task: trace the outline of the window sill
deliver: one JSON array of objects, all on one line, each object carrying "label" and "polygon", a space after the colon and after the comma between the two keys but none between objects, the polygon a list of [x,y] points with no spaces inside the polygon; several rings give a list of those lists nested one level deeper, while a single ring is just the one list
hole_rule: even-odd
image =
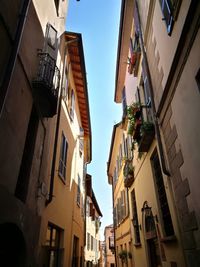
[{"label": "window sill", "polygon": [[161,238],[161,242],[164,243],[168,243],[177,241],[177,239],[175,235],[171,235],[173,236],[168,236]]}]

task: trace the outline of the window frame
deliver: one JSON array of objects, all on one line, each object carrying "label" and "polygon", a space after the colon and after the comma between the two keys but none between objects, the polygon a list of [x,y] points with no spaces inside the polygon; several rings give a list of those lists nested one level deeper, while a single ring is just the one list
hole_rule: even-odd
[{"label": "window frame", "polygon": [[81,179],[79,173],[77,177],[78,181],[77,186],[77,191],[76,202],[79,207],[80,207],[81,203],[81,187],[80,189],[81,185]]},{"label": "window frame", "polygon": [[[140,231],[138,219],[137,205],[136,198],[135,190],[134,188],[131,192],[131,196],[132,212],[132,223],[134,231],[135,244],[133,245],[139,245],[141,244]],[[134,225],[134,221],[135,219],[135,223]]]},{"label": "window frame", "polygon": [[56,10],[57,17],[59,17],[59,8],[60,0],[54,0],[54,2]]},{"label": "window frame", "polygon": [[[171,212],[168,204],[168,200],[165,188],[164,179],[163,181],[163,176],[160,164],[160,161],[157,150],[156,150],[152,153],[151,158],[151,163],[154,180],[155,187],[157,199],[157,201],[159,208],[160,219],[164,237],[174,236],[175,232],[174,231],[173,220],[172,222]],[[158,172],[160,173],[160,177],[158,179],[157,175],[156,177],[157,173],[155,169],[154,162],[155,157],[158,163],[158,167],[156,168],[159,168]],[[158,188],[158,184],[160,184],[160,188]],[[162,193],[161,195],[161,191],[162,189]],[[161,201],[162,198],[162,203]],[[165,211],[165,215],[164,213]]]},{"label": "window frame", "polygon": [[177,19],[178,14],[179,10],[182,0],[174,0],[176,1],[168,0],[159,0],[161,8],[161,9],[163,16],[162,20],[164,20],[166,25],[168,35],[170,36],[172,32],[175,20]]},{"label": "window frame", "polygon": [[70,96],[70,105],[69,110],[70,118],[73,122],[74,119],[75,107],[75,93],[73,89],[71,89]]},{"label": "window frame", "polygon": [[63,131],[61,136],[60,151],[59,163],[58,172],[59,176],[65,183],[66,179],[67,162],[68,143],[67,140],[64,134],[64,133]]},{"label": "window frame", "polygon": [[[62,234],[63,230],[57,226],[51,223],[48,223],[47,230],[47,232],[49,228],[50,232],[50,236],[49,234],[50,239],[48,241],[47,237],[49,236],[46,236],[46,242],[45,246],[48,250],[48,266],[57,266],[61,266],[62,256],[63,248],[61,248],[61,244]],[[54,255],[53,264],[54,265],[52,265],[51,261],[52,251]],[[53,240],[53,233],[55,230],[55,240]],[[55,244],[52,243],[55,242]]]}]

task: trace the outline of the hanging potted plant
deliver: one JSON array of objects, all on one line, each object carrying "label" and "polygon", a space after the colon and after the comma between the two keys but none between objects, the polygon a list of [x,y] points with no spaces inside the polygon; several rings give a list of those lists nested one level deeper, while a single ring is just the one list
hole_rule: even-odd
[{"label": "hanging potted plant", "polygon": [[128,106],[127,109],[127,115],[129,122],[128,134],[132,135],[134,139],[137,139],[138,134],[139,134],[141,122],[141,107],[139,102],[135,102]]},{"label": "hanging potted plant", "polygon": [[125,163],[123,171],[124,177],[124,186],[126,187],[130,187],[132,184],[134,180],[134,166],[132,164],[132,160],[127,160]]},{"label": "hanging potted plant", "polygon": [[122,263],[126,263],[128,259],[128,252],[125,250],[121,250],[123,251],[120,251],[118,255],[122,262]]},{"label": "hanging potted plant", "polygon": [[138,144],[138,152],[148,152],[149,149],[152,142],[154,138],[155,133],[154,124],[151,122],[143,122],[140,128],[140,134],[141,138]]}]

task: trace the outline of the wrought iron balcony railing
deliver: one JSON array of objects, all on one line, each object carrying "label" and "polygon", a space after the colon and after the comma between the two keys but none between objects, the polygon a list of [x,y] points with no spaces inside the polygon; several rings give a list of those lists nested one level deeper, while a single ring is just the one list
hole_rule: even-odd
[{"label": "wrought iron balcony railing", "polygon": [[37,76],[33,81],[34,95],[39,104],[42,115],[47,117],[51,117],[55,115],[56,113],[57,103],[58,93],[60,81],[60,72],[56,65],[56,61],[47,53],[40,53],[38,54],[39,58],[39,64]]}]

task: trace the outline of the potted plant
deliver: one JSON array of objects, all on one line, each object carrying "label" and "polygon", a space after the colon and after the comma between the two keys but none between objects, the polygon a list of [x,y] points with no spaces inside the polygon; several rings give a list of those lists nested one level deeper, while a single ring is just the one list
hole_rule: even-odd
[{"label": "potted plant", "polygon": [[126,187],[130,187],[132,184],[134,180],[134,167],[132,163],[132,160],[127,160],[125,163],[123,171],[124,177],[124,186]]},{"label": "potted plant", "polygon": [[143,122],[140,128],[140,132],[141,138],[138,144],[138,152],[148,152],[150,146],[154,138],[155,133],[154,124],[151,122]]},{"label": "potted plant", "polygon": [[123,263],[127,262],[128,256],[128,252],[125,250],[121,250],[123,251],[120,251],[118,255],[121,260]]},{"label": "potted plant", "polygon": [[139,102],[135,102],[133,103],[127,107],[127,115],[129,122],[128,134],[133,135],[133,138],[136,139],[139,133],[141,122],[141,107]]}]

